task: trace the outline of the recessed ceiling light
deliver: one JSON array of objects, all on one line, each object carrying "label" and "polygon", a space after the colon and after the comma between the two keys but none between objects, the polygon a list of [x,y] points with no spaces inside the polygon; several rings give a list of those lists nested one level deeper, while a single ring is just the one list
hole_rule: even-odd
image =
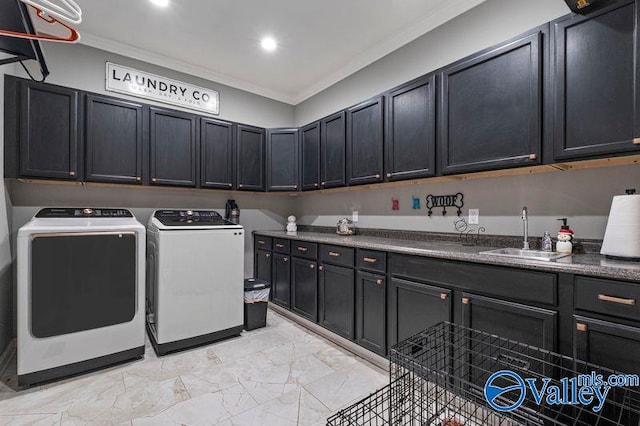
[{"label": "recessed ceiling light", "polygon": [[169,4],[170,0],[149,0],[155,5],[161,7],[167,7]]},{"label": "recessed ceiling light", "polygon": [[271,52],[276,50],[277,46],[277,43],[275,39],[271,37],[266,37],[262,39],[261,44],[262,48],[267,51]]}]

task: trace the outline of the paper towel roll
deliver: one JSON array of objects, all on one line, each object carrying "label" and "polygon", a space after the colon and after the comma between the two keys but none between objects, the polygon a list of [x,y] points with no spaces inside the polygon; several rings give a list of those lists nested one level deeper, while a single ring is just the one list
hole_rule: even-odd
[{"label": "paper towel roll", "polygon": [[640,194],[635,195],[628,195],[616,196],[613,198],[609,217],[601,250],[601,254],[619,257],[640,259]]}]

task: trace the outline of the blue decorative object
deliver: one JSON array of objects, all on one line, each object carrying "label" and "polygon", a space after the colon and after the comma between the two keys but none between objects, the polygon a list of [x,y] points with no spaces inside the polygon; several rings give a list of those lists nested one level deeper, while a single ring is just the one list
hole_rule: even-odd
[{"label": "blue decorative object", "polygon": [[420,198],[414,197],[412,197],[412,203],[413,201],[412,208],[415,210],[419,210],[421,207]]}]

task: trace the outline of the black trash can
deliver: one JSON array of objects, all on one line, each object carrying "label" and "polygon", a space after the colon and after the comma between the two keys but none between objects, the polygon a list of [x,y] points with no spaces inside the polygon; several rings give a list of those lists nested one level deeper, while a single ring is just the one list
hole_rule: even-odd
[{"label": "black trash can", "polygon": [[266,326],[267,309],[270,289],[271,285],[265,281],[253,278],[244,280],[244,329],[248,331]]}]

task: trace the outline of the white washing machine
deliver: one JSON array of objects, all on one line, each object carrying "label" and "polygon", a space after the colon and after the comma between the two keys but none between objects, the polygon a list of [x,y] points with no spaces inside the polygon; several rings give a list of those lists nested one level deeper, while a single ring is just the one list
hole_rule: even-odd
[{"label": "white washing machine", "polygon": [[150,217],[147,233],[147,326],[150,338],[156,352],[160,355],[230,337],[239,335],[243,327],[244,230],[241,226],[224,219],[215,210],[157,210]]},{"label": "white washing machine", "polygon": [[29,385],[71,375],[142,356],[145,343],[144,307],[145,277],[145,229],[127,209],[47,208],[39,211],[30,222],[19,229],[17,241],[17,368],[19,385]]}]

